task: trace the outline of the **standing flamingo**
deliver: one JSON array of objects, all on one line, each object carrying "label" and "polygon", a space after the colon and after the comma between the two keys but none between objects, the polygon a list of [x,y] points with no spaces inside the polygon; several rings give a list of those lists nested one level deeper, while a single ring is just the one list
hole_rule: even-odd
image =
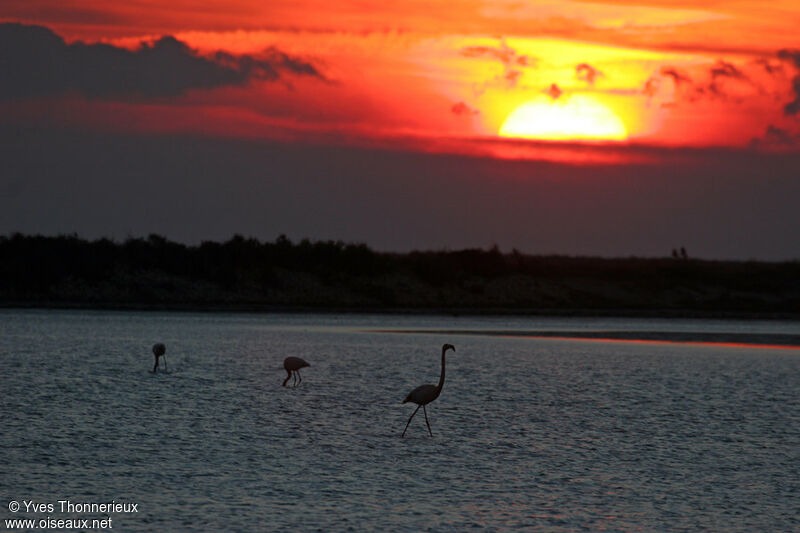
[{"label": "standing flamingo", "polygon": [[[299,370],[304,367],[310,367],[310,364],[301,358],[289,356],[284,361],[284,367],[287,372],[287,378],[283,381],[282,386],[285,386],[289,379],[294,375],[295,379],[292,384],[295,386],[301,382],[302,380]],[[299,381],[296,379],[299,378]]]},{"label": "standing flamingo", "polygon": [[409,424],[420,407],[422,406],[430,436],[432,437],[432,433],[425,407],[424,406],[438,398],[442,390],[445,378],[445,354],[448,349],[455,351],[455,347],[450,344],[444,344],[442,348],[442,365],[440,379],[437,386],[429,384],[422,385],[411,391],[402,403],[412,402],[418,404],[418,406],[409,419],[402,435],[404,437]]},{"label": "standing flamingo", "polygon": [[[165,357],[165,353],[166,349],[164,343],[157,343],[153,345],[152,350],[154,354],[155,360],[153,371],[153,373],[156,373],[159,365],[159,358],[163,356]],[[164,359],[165,363],[165,371],[166,369],[166,359]]]}]

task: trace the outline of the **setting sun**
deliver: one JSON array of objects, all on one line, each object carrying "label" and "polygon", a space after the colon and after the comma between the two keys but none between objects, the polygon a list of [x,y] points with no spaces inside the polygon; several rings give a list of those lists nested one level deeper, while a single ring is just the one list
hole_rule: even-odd
[{"label": "setting sun", "polygon": [[499,131],[500,136],[507,137],[546,140],[626,140],[628,133],[625,124],[611,109],[590,96],[582,95],[574,95],[554,100],[547,96],[543,95],[517,107],[506,119]]}]

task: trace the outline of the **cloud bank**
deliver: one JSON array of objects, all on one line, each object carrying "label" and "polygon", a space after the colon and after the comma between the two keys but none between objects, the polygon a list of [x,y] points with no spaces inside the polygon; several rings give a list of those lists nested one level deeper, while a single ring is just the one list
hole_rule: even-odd
[{"label": "cloud bank", "polygon": [[[795,98],[784,106],[784,112],[788,115],[796,115],[800,110],[800,72],[792,80],[792,86]],[[800,50],[781,50],[779,53],[779,58],[792,63],[800,70]]]},{"label": "cloud bank", "polygon": [[249,55],[236,56],[222,52],[209,57],[200,55],[184,43],[170,36],[163,37],[151,44],[144,44],[134,51],[105,44],[67,43],[48,28],[11,23],[0,26],[0,99],[8,100],[66,94],[80,94],[91,99],[113,99],[134,96],[148,98],[177,96],[191,89],[209,89],[225,86],[242,86],[253,80],[275,81],[285,73],[323,78],[322,74],[311,64],[272,48],[257,56]]}]

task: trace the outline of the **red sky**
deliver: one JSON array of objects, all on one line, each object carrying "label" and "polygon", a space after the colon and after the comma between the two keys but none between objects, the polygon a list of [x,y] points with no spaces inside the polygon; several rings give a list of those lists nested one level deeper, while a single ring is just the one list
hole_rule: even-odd
[{"label": "red sky", "polygon": [[[6,0],[0,8],[0,20],[47,26],[68,42],[108,43],[133,49],[168,34],[188,45],[195,54],[211,57],[218,51],[256,57],[273,48],[312,64],[324,78],[289,76],[277,83],[252,80],[236,87],[189,88],[165,102],[115,101],[111,112],[106,101],[98,106],[114,127],[136,113],[138,127],[160,131],[167,129],[197,130],[194,118],[203,113],[206,133],[252,136],[345,136],[356,142],[390,137],[393,144],[409,137],[494,138],[514,109],[531,101],[557,108],[543,120],[559,122],[571,99],[580,94],[595,105],[610,109],[624,124],[627,142],[679,146],[746,146],[771,131],[781,131],[784,146],[798,135],[796,113],[786,113],[786,106],[796,99],[799,54],[794,50],[800,9],[795,2],[716,2],[646,1],[605,3],[588,1],[330,2],[180,1],[145,0],[114,2],[102,0]],[[534,126],[532,136],[546,139],[560,125]],[[169,122],[142,119],[149,111],[170,116]],[[569,130],[559,137],[581,138],[580,132]],[[559,103],[547,90],[556,85]]]},{"label": "red sky", "polygon": [[[693,170],[716,163],[721,152],[755,158],[787,157],[793,162],[800,149],[800,5],[793,1],[564,1],[472,0],[437,2],[314,1],[270,2],[235,0],[72,0],[5,0],[0,6],[0,60],[8,74],[0,83],[0,126],[70,130],[94,134],[183,137],[283,143],[287,146],[333,147],[475,157],[502,160],[550,161],[555,164],[675,166],[691,161]],[[795,258],[800,252],[787,249],[770,255]]]}]

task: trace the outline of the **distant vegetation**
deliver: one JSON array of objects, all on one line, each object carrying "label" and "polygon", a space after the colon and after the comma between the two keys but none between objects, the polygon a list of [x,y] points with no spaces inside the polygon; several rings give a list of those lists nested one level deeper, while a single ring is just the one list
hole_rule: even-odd
[{"label": "distant vegetation", "polygon": [[524,255],[518,252],[502,253],[496,248],[402,253],[378,253],[363,245],[334,241],[293,243],[283,235],[271,243],[236,236],[224,243],[207,242],[191,247],[155,235],[118,242],[105,239],[86,241],[74,235],[54,237],[15,235],[0,238],[0,306],[23,306],[166,309],[424,311],[681,315],[735,315],[800,316],[800,261],[778,263],[710,261],[683,258],[607,258]]}]

